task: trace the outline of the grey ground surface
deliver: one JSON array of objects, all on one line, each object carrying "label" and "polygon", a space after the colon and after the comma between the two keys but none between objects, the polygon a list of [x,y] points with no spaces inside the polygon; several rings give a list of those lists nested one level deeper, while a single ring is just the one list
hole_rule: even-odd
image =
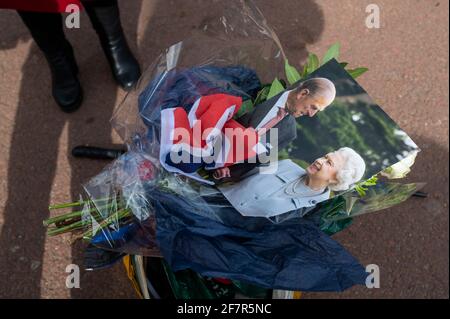
[{"label": "grey ground surface", "polygon": [[[304,298],[448,298],[449,269],[448,186],[449,136],[448,127],[448,2],[436,0],[369,1],[363,0],[294,0],[274,1],[258,0],[257,3],[279,36],[291,63],[296,66],[303,64],[308,52],[323,53],[330,44],[339,41],[342,45],[342,59],[356,66],[366,66],[371,70],[358,81],[395,121],[411,136],[422,149],[408,180],[428,182],[425,190],[430,194],[427,199],[413,198],[398,207],[357,218],[352,226],[335,237],[364,264],[376,264],[380,266],[382,288],[370,290],[364,287],[354,287],[342,293],[307,293]],[[48,216],[47,206],[52,203],[76,200],[81,190],[81,184],[100,171],[108,162],[73,158],[69,154],[73,146],[80,144],[110,146],[121,142],[108,123],[114,109],[125,95],[114,83],[94,32],[83,13],[80,30],[69,30],[67,34],[76,51],[85,98],[82,108],[74,114],[61,113],[51,98],[49,70],[44,59],[14,11],[0,10],[0,21],[0,182],[0,298],[136,298],[122,265],[97,273],[82,272],[81,289],[65,288],[66,266],[71,263],[81,263],[80,244],[71,245],[69,236],[47,238],[41,221]],[[143,66],[147,65],[167,46],[186,37],[210,17],[209,1],[120,0],[123,24],[132,47]],[[369,29],[365,26],[366,6],[374,2],[381,7],[381,29]],[[215,1],[216,10],[226,3]]]}]

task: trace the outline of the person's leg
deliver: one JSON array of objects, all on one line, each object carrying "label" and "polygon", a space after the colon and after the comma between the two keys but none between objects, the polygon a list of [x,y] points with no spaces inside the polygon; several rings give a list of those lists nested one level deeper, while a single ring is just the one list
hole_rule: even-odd
[{"label": "person's leg", "polygon": [[82,100],[82,90],[77,76],[78,70],[71,45],[66,39],[64,34],[63,27],[62,18],[59,13],[43,13],[18,11],[21,18],[29,30],[34,40],[45,56],[50,66],[52,78],[52,93],[55,100],[64,112],[72,112],[80,107]]},{"label": "person's leg", "polygon": [[118,5],[116,0],[83,0],[82,3],[90,19],[92,24],[98,35],[103,49],[110,65],[114,76],[119,85],[128,90],[132,88],[136,83],[140,76],[140,68],[136,59],[133,55],[128,45],[122,29]]}]

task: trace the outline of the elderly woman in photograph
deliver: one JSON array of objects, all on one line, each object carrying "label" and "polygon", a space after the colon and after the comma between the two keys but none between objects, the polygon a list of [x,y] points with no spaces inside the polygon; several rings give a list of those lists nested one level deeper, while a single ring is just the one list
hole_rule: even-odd
[{"label": "elderly woman in photograph", "polygon": [[313,206],[330,198],[330,191],[344,191],[349,189],[363,177],[365,169],[365,162],[357,152],[350,148],[344,147],[315,160],[311,165],[304,169],[288,159],[277,162],[271,164],[274,172],[264,171],[251,175],[234,184],[219,186],[219,190],[231,205],[243,216],[264,217],[272,217],[296,210],[305,211],[300,209]]}]

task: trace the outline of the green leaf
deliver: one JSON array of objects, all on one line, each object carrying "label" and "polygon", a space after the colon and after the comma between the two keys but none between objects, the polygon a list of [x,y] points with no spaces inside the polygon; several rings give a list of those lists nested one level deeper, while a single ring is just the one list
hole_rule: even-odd
[{"label": "green leaf", "polygon": [[342,63],[338,63],[340,64],[342,68],[344,68],[349,64],[346,62],[340,62]]},{"label": "green leaf", "polygon": [[255,100],[254,105],[257,105],[265,101],[266,100],[270,89],[270,85],[266,85],[268,86],[265,86],[259,91]]},{"label": "green leaf", "polygon": [[285,61],[285,70],[287,81],[288,81],[290,85],[292,85],[297,82],[302,78],[296,68],[290,65],[289,64],[287,58]]},{"label": "green leaf", "polygon": [[281,83],[276,77],[274,81],[273,81],[268,94],[267,99],[269,99],[278,94],[284,91],[285,89]]},{"label": "green leaf", "polygon": [[356,78],[363,74],[364,73],[368,71],[368,68],[362,67],[358,68],[352,69],[351,70],[347,70],[350,75],[354,78]]},{"label": "green leaf", "polygon": [[360,197],[364,197],[366,194],[365,190],[367,190],[360,186],[356,186],[355,189]]},{"label": "green leaf", "polygon": [[307,63],[306,65],[305,63],[301,77],[302,79],[307,77],[308,75]]},{"label": "green leaf", "polygon": [[320,62],[316,54],[310,53],[308,57],[307,67],[307,71],[309,75],[310,74],[314,71],[320,66]]},{"label": "green leaf", "polygon": [[235,118],[239,118],[239,117],[253,109],[254,106],[252,101],[250,98],[242,103],[241,107],[237,113],[236,112]]},{"label": "green leaf", "polygon": [[340,45],[339,43],[335,43],[328,49],[324,56],[322,60],[322,65],[328,62],[332,59],[334,58],[334,59],[338,60],[340,52]]},{"label": "green leaf", "polygon": [[375,175],[370,178],[364,181],[362,181],[358,183],[355,185],[355,189],[359,195],[360,197],[364,197],[366,194],[366,192],[370,186],[375,186],[377,183],[378,179],[379,178]]}]

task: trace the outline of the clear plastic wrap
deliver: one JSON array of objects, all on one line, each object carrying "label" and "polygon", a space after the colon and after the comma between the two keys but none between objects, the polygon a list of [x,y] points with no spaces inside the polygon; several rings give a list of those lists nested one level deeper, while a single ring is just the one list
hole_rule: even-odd
[{"label": "clear plastic wrap", "polygon": [[[271,83],[273,79],[282,75],[284,71],[285,54],[276,35],[268,25],[263,15],[251,1],[233,0],[220,15],[207,21],[199,30],[195,30],[190,37],[169,47],[144,72],[135,89],[127,95],[112,117],[112,125],[125,142],[131,148],[138,147],[145,148],[146,152],[158,158],[158,147],[157,132],[160,127],[160,110],[168,105],[175,106],[180,102],[191,103],[199,96],[220,92],[227,92],[248,99],[260,89],[261,83]],[[248,71],[248,76],[243,79],[235,75],[240,70]],[[173,88],[180,88],[181,92],[176,96],[172,95]],[[189,100],[177,100],[178,96],[188,97]],[[177,81],[182,81],[181,86]]]},{"label": "clear plastic wrap", "polygon": [[[265,84],[283,76],[286,71],[286,57],[277,37],[257,7],[251,1],[237,0],[232,2],[221,15],[209,20],[199,29],[193,32],[191,37],[173,45],[166,50],[144,72],[136,88],[127,95],[112,117],[112,125],[123,139],[129,151],[84,185],[86,199],[76,203],[82,209],[68,216],[82,217],[73,228],[50,229],[49,234],[57,234],[68,229],[84,229],[83,237],[99,247],[131,253],[155,256],[159,254],[155,236],[155,215],[152,201],[159,201],[153,194],[163,192],[170,195],[170,200],[183,202],[188,211],[224,224],[244,224],[249,219],[233,213],[237,211],[216,187],[200,183],[183,175],[171,174],[162,167],[159,159],[160,151],[161,109],[182,105],[192,105],[197,98],[208,94],[225,93],[240,97],[244,100],[258,100],[258,95]],[[306,207],[268,218],[271,223],[278,224],[294,219],[315,215],[328,216],[321,219],[330,223],[382,208],[379,203],[388,203],[372,192],[362,199],[354,190],[333,201],[329,200],[320,205]],[[403,188],[399,185],[392,190],[391,186],[384,184],[377,187],[382,197],[387,195],[387,189],[400,193]],[[345,201],[348,208],[330,216],[329,208],[336,210],[335,203]],[[71,223],[61,217],[47,221],[47,226],[57,220],[58,226]],[[265,218],[251,218],[253,225],[264,223]]]},{"label": "clear plastic wrap", "polygon": [[[241,112],[245,112],[244,102],[260,99],[258,95],[266,84],[283,77],[286,66],[286,58],[278,39],[258,9],[250,1],[233,1],[220,16],[205,23],[202,29],[194,32],[191,37],[171,46],[145,70],[136,88],[128,94],[113,116],[112,124],[127,146],[128,151],[84,185],[85,194],[79,202],[63,205],[53,205],[51,209],[79,207],[74,212],[45,220],[49,235],[55,235],[69,231],[81,231],[77,238],[84,238],[93,245],[102,249],[143,256],[164,257],[174,271],[189,268],[205,275],[241,280],[263,287],[293,290],[341,290],[363,281],[364,270],[353,257],[319,230],[332,234],[345,228],[352,217],[392,206],[408,198],[421,185],[378,184],[363,195],[353,190],[317,205],[313,204],[271,218],[242,216],[216,186],[199,182],[186,176],[172,173],[162,167],[160,158],[161,138],[161,111],[167,108],[193,105],[198,98],[212,94],[228,94],[242,98],[243,104]],[[309,273],[310,282],[293,281],[288,278],[307,278]]]},{"label": "clear plastic wrap", "polygon": [[[229,203],[207,203],[204,198],[213,199],[218,193],[217,189],[182,176],[166,172],[159,163],[160,140],[160,111],[165,107],[191,103],[199,96],[221,92],[240,96],[244,100],[254,99],[264,83],[270,83],[284,72],[285,55],[278,39],[259,10],[251,1],[235,0],[218,16],[207,21],[200,29],[193,32],[190,37],[169,47],[144,71],[137,85],[125,98],[114,113],[111,123],[126,144],[129,151],[84,185],[85,193],[80,201],[67,205],[55,205],[50,208],[80,207],[78,211],[72,212],[67,219],[62,216],[45,221],[51,236],[70,230],[84,230],[77,238],[89,239],[92,244],[106,249],[157,257],[159,253],[155,243],[155,218],[152,203],[152,191],[155,187],[165,192],[187,200],[191,211],[199,215],[219,221],[223,221],[220,215],[215,213],[218,208],[233,209]],[[58,227],[54,230],[51,225],[56,222]]]}]

